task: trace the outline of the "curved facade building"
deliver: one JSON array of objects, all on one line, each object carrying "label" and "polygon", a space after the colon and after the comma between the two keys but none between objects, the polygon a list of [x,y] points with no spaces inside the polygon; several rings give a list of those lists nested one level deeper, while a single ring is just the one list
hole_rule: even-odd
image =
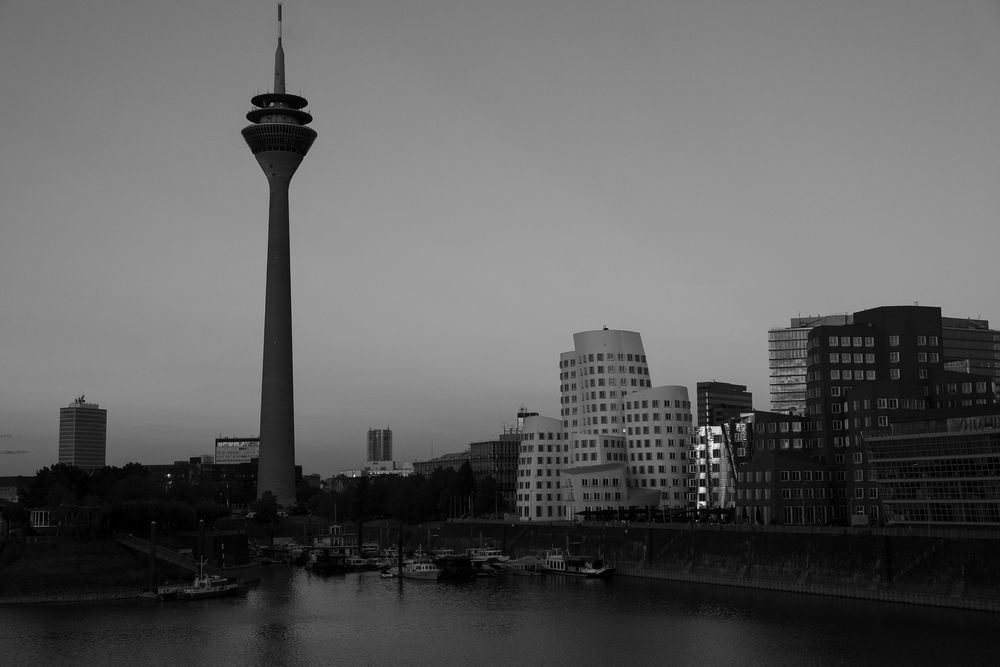
[{"label": "curved facade building", "polygon": [[[636,508],[683,509],[686,505],[687,453],[693,416],[686,386],[653,387],[642,341],[638,332],[605,329],[574,333],[574,350],[562,353],[559,362],[561,419],[547,421],[545,434],[555,433],[555,438],[523,440],[518,475],[518,516],[527,520],[573,519],[590,512]],[[558,424],[562,437],[553,430]]]}]

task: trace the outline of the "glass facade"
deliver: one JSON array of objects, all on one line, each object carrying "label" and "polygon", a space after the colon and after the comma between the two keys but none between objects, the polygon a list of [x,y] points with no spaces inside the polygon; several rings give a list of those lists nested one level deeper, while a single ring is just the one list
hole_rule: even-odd
[{"label": "glass facade", "polygon": [[771,329],[768,333],[770,391],[771,410],[784,412],[793,409],[800,415],[805,412],[807,343],[809,328],[797,328],[795,329]]},{"label": "glass facade", "polygon": [[944,432],[927,434],[877,435],[866,437],[877,478],[887,523],[1000,525],[1000,430],[991,429],[977,432]]}]

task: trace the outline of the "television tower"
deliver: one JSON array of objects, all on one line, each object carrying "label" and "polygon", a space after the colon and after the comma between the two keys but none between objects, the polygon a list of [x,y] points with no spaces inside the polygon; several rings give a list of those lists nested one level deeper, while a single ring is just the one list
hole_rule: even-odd
[{"label": "television tower", "polygon": [[317,136],[316,132],[307,126],[313,119],[304,109],[307,99],[286,93],[284,59],[281,34],[281,3],[278,3],[278,41],[275,57],[273,92],[258,94],[250,100],[254,108],[245,115],[252,124],[242,129],[242,135],[266,176],[269,187],[269,210],[260,426],[259,462],[257,490],[258,498],[268,490],[275,495],[279,505],[287,507],[295,504],[294,412],[288,191],[291,178]]}]

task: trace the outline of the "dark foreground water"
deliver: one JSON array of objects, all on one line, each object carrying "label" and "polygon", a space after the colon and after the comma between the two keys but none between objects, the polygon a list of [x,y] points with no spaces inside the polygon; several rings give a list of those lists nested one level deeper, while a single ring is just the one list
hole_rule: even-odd
[{"label": "dark foreground water", "polygon": [[298,568],[279,567],[265,572],[265,579],[241,597],[187,602],[126,601],[106,603],[0,606],[0,665],[349,665],[699,665],[1000,665],[1000,618],[996,615],[621,578],[610,581],[533,577],[512,577],[461,584],[380,579],[375,572],[324,578]]}]

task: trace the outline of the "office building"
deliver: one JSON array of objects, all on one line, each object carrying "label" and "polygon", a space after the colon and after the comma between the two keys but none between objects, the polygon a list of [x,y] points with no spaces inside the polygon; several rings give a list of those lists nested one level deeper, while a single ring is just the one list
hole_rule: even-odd
[{"label": "office building", "polygon": [[1000,331],[991,329],[987,320],[967,318],[942,317],[942,355],[947,368],[963,372],[991,377],[995,393],[1000,390]]},{"label": "office building", "polygon": [[246,438],[220,437],[215,440],[215,450],[213,462],[218,465],[249,463],[254,459],[259,459],[260,438]]},{"label": "office building", "polygon": [[390,428],[380,429],[369,428],[367,435],[367,462],[385,462],[393,460],[392,445],[392,432]]},{"label": "office building", "polygon": [[745,385],[732,384],[713,380],[697,382],[697,401],[698,427],[715,426],[720,426],[725,423],[739,418],[741,414],[752,411],[752,393],[748,391]]},{"label": "office building", "polygon": [[883,523],[882,486],[865,439],[901,421],[930,416],[938,411],[957,408],[982,409],[995,403],[990,377],[952,371],[945,367],[945,330],[940,308],[914,305],[879,307],[853,313],[840,324],[816,323],[805,334],[805,420],[798,438],[793,431],[775,440],[774,454],[763,458],[755,448],[751,459],[737,474],[737,517],[776,523],[825,523],[869,525]]},{"label": "office building", "polygon": [[994,405],[986,408],[954,408],[897,420],[887,428],[865,434],[865,441],[876,477],[887,524],[929,525],[958,527],[977,526],[1000,527],[1000,414]]},{"label": "office building", "polygon": [[263,171],[269,186],[269,207],[260,424],[260,444],[258,495],[271,491],[281,506],[290,506],[295,503],[295,473],[291,290],[290,274],[289,185],[292,177],[317,136],[316,132],[306,126],[312,121],[311,115],[302,109],[308,104],[303,97],[286,93],[284,56],[281,33],[281,4],[278,8],[278,41],[275,57],[273,91],[253,96],[251,102],[254,108],[245,115],[252,124],[242,129],[242,135]]},{"label": "office building", "polygon": [[457,471],[467,462],[470,460],[470,451],[467,449],[461,452],[450,453],[444,454],[434,458],[422,461],[414,461],[412,465],[412,470],[413,474],[420,475],[429,479],[436,469],[440,468],[444,470],[451,469]]},{"label": "office building", "polygon": [[[805,412],[805,379],[806,341],[809,331],[816,326],[836,326],[852,324],[854,316],[850,314],[793,317],[788,328],[773,328],[768,331],[770,391],[770,407],[772,411],[794,411],[800,415]],[[989,329],[989,321],[981,319],[942,317],[940,325],[940,354],[948,369],[991,376],[995,394],[1000,393],[1000,331]]]},{"label": "office building", "polygon": [[806,344],[808,333],[814,326],[850,323],[850,315],[836,315],[800,317],[792,318],[789,328],[773,328],[768,331],[769,368],[770,386],[770,411],[804,414],[805,410],[806,370]]},{"label": "office building", "polygon": [[85,396],[80,396],[70,405],[60,409],[58,462],[86,470],[96,470],[104,467],[106,463],[107,410],[100,408],[98,404],[86,402]]}]

